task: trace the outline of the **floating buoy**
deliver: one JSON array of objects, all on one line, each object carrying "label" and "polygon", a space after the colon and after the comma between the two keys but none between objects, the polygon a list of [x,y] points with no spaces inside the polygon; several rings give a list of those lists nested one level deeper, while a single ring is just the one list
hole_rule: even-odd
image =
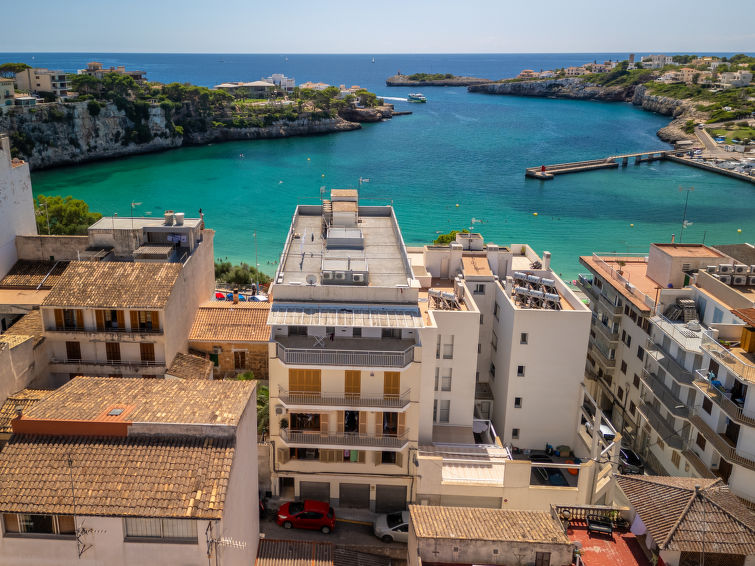
[{"label": "floating buoy", "polygon": [[307,161],[311,161],[311,157],[310,159],[308,156]]},{"label": "floating buoy", "polygon": [[325,174],[322,174],[321,177],[325,177]]},{"label": "floating buoy", "polygon": [[454,206],[459,207],[460,205],[458,203]]},{"label": "floating buoy", "polygon": [[538,212],[533,212],[533,216],[538,216]]},{"label": "floating buoy", "polygon": [[634,224],[632,223],[630,223],[630,227],[634,227]]},{"label": "floating buoy", "polygon": [[739,233],[743,232],[742,231],[741,227],[740,229],[737,229],[738,234]]}]

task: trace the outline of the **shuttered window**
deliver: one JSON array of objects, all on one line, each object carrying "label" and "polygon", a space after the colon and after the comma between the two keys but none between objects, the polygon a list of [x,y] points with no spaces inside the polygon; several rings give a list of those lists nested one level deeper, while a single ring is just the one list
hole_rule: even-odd
[{"label": "shuttered window", "polygon": [[289,391],[292,393],[321,393],[321,371],[314,369],[289,369]]},{"label": "shuttered window", "polygon": [[129,538],[141,538],[166,539],[197,542],[197,526],[195,521],[191,520],[150,518],[125,518],[125,529],[126,541]]},{"label": "shuttered window", "polygon": [[81,360],[81,350],[80,343],[76,341],[66,342],[66,356],[67,360]]},{"label": "shuttered window", "polygon": [[361,390],[361,371],[345,371],[345,395],[353,397],[359,397]]},{"label": "shuttered window", "polygon": [[116,342],[106,342],[105,346],[106,348],[106,359],[109,361],[121,361],[120,343]]},{"label": "shuttered window", "polygon": [[155,353],[154,344],[150,343],[140,343],[140,352],[141,360],[147,362],[155,362]]},{"label": "shuttered window", "polygon": [[399,397],[400,385],[400,372],[384,372],[384,396],[387,398]]}]

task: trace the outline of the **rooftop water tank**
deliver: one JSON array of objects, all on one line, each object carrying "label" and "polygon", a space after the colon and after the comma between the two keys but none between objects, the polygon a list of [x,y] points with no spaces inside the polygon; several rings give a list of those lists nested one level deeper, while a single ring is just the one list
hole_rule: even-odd
[{"label": "rooftop water tank", "polygon": [[185,214],[182,212],[178,212],[174,214],[175,221],[175,225],[178,226],[182,226],[184,223],[184,218]]}]

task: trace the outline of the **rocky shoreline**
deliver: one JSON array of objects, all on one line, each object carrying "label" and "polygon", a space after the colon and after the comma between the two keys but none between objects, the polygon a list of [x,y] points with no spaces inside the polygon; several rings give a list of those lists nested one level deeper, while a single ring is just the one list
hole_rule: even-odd
[{"label": "rocky shoreline", "polygon": [[488,84],[494,82],[490,79],[471,77],[455,77],[450,79],[432,80],[424,80],[420,81],[410,80],[408,75],[401,75],[397,74],[386,79],[386,86],[393,87],[412,87],[435,86],[467,86]]},{"label": "rocky shoreline", "polygon": [[618,102],[629,102],[645,110],[672,117],[672,123],[656,132],[661,140],[671,143],[686,139],[696,140],[694,135],[686,134],[682,127],[686,120],[698,116],[692,105],[686,101],[650,94],[645,86],[612,86],[606,87],[589,83],[579,78],[565,78],[561,79],[530,81],[500,82],[483,85],[473,85],[468,87],[468,91],[490,94],[585,100],[592,100]]}]

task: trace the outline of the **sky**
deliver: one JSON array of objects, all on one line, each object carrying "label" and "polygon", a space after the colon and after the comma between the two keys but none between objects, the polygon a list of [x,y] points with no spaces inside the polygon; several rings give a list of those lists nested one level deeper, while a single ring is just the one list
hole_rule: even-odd
[{"label": "sky", "polygon": [[0,35],[0,52],[131,52],[192,53],[550,53],[663,51],[728,52],[752,51],[755,44],[755,0],[728,0],[724,5],[712,0],[686,0],[682,2],[635,0],[620,3],[615,0],[413,0],[364,2],[337,0],[221,0],[67,0],[35,0],[24,25],[6,25]]}]

